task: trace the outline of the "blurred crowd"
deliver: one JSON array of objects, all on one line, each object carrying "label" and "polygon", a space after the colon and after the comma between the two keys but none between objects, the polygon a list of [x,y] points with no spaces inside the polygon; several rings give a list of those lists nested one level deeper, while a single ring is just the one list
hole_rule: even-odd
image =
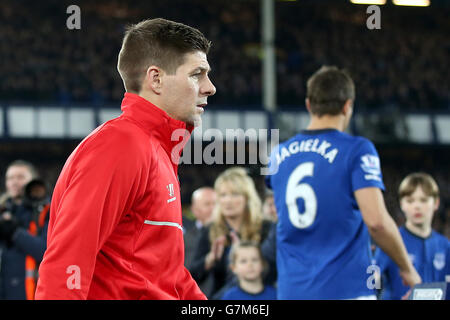
[{"label": "blurred crowd", "polygon": [[[164,1],[80,1],[81,15],[81,30],[68,30],[66,25],[68,1],[25,1],[2,0],[0,13],[0,100],[10,102],[23,101],[49,103],[63,103],[116,104],[123,98],[123,86],[116,69],[117,55],[126,25],[151,17],[163,17],[196,26],[213,42],[209,58],[212,68],[211,78],[219,90],[211,100],[212,105],[242,105],[259,107],[261,103],[262,64],[260,2],[256,0],[240,1],[171,0],[170,6]],[[306,79],[322,64],[333,64],[347,68],[355,80],[357,91],[356,103],[360,108],[369,110],[386,107],[410,111],[419,110],[450,110],[449,100],[448,45],[447,37],[450,27],[448,7],[412,8],[382,6],[381,30],[367,30],[366,25],[366,7],[328,1],[321,2],[304,1],[300,2],[275,2],[278,105],[303,105]]]}]

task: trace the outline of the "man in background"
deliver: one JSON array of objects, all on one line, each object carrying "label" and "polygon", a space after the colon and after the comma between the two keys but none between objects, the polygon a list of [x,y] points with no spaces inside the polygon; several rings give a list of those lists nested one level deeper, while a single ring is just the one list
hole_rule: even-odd
[{"label": "man in background", "polygon": [[[191,198],[191,211],[196,219],[192,220],[185,218],[183,220],[185,250],[185,265],[188,269],[193,259],[197,245],[198,239],[202,229],[212,220],[212,214],[216,201],[216,194],[214,189],[210,187],[201,187],[193,192]],[[208,296],[211,290],[211,282],[209,277],[203,281],[198,283],[201,290]]]},{"label": "man in background", "polygon": [[216,200],[216,195],[214,189],[210,187],[201,187],[193,192],[191,198],[191,211],[195,218],[194,220],[184,219],[183,222],[183,226],[185,229],[184,235],[185,249],[185,266],[189,267],[193,257],[197,240],[201,229],[211,221],[213,208],[214,208]]},{"label": "man in background", "polygon": [[370,238],[391,257],[400,270],[400,276],[408,288],[420,283],[421,279],[409,258],[406,249],[396,225],[385,206],[383,194],[384,187],[379,157],[372,142],[363,137],[352,136],[344,132],[347,128],[353,113],[355,90],[354,82],[346,72],[335,67],[324,66],[312,75],[307,83],[306,107],[310,115],[310,122],[307,128],[281,144],[272,152],[271,165],[274,174],[266,176],[266,184],[273,189],[278,216],[276,240],[278,283],[278,299],[376,299],[376,292],[368,284],[368,269],[371,264]]},{"label": "man in background", "polygon": [[48,217],[48,195],[45,190],[39,196],[39,200],[43,200],[44,205],[38,207],[34,205],[34,197],[30,194],[25,194],[25,190],[35,181],[38,175],[37,171],[31,163],[23,160],[14,160],[7,168],[5,176],[6,193],[1,197],[0,206],[0,299],[27,300],[34,299],[37,277],[37,268],[45,252]]}]

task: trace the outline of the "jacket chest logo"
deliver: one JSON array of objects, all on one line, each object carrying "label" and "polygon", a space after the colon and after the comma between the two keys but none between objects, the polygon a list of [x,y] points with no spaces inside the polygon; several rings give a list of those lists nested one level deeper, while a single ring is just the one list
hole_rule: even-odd
[{"label": "jacket chest logo", "polygon": [[171,183],[167,185],[166,184],[167,191],[168,189],[169,199],[168,198],[167,203],[169,203],[177,199],[175,198],[177,197],[174,197],[175,192],[174,191],[174,187],[172,183]]},{"label": "jacket chest logo", "polygon": [[441,270],[444,268],[445,264],[445,254],[443,253],[436,253],[433,260],[433,264],[436,270]]}]

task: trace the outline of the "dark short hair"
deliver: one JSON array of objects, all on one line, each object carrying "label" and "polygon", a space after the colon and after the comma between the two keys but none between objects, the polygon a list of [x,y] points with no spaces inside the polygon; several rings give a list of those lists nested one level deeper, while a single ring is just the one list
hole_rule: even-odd
[{"label": "dark short hair", "polygon": [[326,114],[331,115],[336,115],[340,113],[346,101],[350,99],[355,100],[355,88],[353,80],[345,70],[341,70],[334,66],[323,66],[307,80],[307,98],[309,99],[312,113],[316,115],[321,116]]},{"label": "dark short hair", "polygon": [[184,63],[185,54],[196,51],[201,51],[208,54],[211,44],[199,30],[184,24],[160,18],[156,18],[142,21],[136,24],[127,27],[118,59],[118,70],[123,80],[126,91],[137,93],[141,90],[141,85],[146,73],[147,68],[152,65],[156,65],[169,74],[174,74],[179,65]]},{"label": "dark short hair", "polygon": [[402,181],[399,186],[398,195],[401,200],[404,197],[409,196],[414,193],[414,192],[419,185],[425,194],[429,197],[431,196],[435,199],[439,198],[439,190],[438,186],[436,182],[431,175],[423,172],[415,172],[417,173],[412,173],[406,176]]}]

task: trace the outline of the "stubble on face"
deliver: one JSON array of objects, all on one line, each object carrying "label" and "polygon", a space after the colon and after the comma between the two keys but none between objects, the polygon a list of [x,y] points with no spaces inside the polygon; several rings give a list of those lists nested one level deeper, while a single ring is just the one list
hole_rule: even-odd
[{"label": "stubble on face", "polygon": [[199,51],[185,54],[184,63],[178,67],[174,75],[166,75],[166,112],[173,118],[184,122],[195,127],[201,126],[202,122],[201,116],[207,103],[207,97],[214,94],[215,90],[207,90],[213,87],[208,77],[210,69],[205,53]]}]

